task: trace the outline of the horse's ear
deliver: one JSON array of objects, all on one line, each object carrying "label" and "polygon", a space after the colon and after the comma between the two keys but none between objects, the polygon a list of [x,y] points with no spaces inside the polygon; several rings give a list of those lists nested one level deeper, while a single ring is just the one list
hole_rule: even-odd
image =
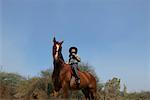
[{"label": "horse's ear", "polygon": [[53,41],[54,42],[56,42],[56,38],[54,36]]},{"label": "horse's ear", "polygon": [[64,41],[61,41],[60,44],[63,44]]}]

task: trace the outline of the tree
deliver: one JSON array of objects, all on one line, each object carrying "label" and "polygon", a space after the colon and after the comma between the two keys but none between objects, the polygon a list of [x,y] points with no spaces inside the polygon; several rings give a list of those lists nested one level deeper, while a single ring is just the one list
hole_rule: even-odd
[{"label": "tree", "polygon": [[111,80],[108,80],[105,85],[105,89],[104,90],[105,94],[104,99],[108,98],[109,99],[115,98],[115,100],[117,100],[119,95],[120,95],[120,79],[119,79],[115,77]]},{"label": "tree", "polygon": [[127,88],[125,84],[124,83],[123,94],[124,100],[126,100],[127,94]]},{"label": "tree", "polygon": [[14,94],[18,91],[16,91],[18,86],[20,83],[21,82],[24,80],[25,80],[25,78],[18,74],[14,73],[12,73],[0,72],[0,98],[5,99],[7,99],[14,98]]}]

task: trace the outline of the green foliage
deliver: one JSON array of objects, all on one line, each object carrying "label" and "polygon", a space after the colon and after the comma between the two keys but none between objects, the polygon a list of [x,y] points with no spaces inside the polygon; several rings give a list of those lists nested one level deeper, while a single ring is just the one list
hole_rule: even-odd
[{"label": "green foliage", "polygon": [[105,98],[110,98],[108,99],[116,98],[116,100],[119,96],[120,94],[120,79],[119,79],[115,77],[111,80],[108,80],[105,85],[104,90],[105,94]]},{"label": "green foliage", "polygon": [[150,92],[146,92],[143,91],[141,92],[128,93],[126,99],[127,100],[150,100]]},{"label": "green foliage", "polygon": [[40,75],[42,76],[40,77],[47,78],[51,78],[52,70],[48,69],[46,70],[42,70]]},{"label": "green foliage", "polygon": [[19,84],[24,80],[25,80],[25,78],[18,74],[14,73],[12,73],[0,72],[0,98],[7,98],[5,99],[9,98],[13,98],[14,94],[18,91],[16,91]]},{"label": "green foliage", "polygon": [[123,95],[124,98],[128,97],[127,96],[127,88],[125,84],[124,83]]},{"label": "green foliage", "polygon": [[[51,94],[53,91],[53,85],[51,77],[52,73],[52,70],[48,69],[41,71],[41,72],[39,77],[34,77],[26,79],[26,78],[21,76],[21,75],[14,73],[12,73],[0,72],[0,99],[24,99],[28,100],[33,99],[42,99],[46,100],[51,99],[53,98]],[[97,96],[98,100],[150,100],[150,92],[144,92],[136,93],[138,92],[131,93],[127,93],[127,88],[124,84],[124,89],[121,93],[120,88],[120,79],[119,79],[115,77],[110,80],[109,79],[106,83],[102,83],[98,81],[97,82]],[[98,78],[91,66],[88,65],[90,64],[83,64],[83,63],[79,65],[80,70],[83,71],[87,71],[93,74],[97,78]],[[70,92],[70,98],[73,99],[77,98],[79,99],[84,98],[82,91],[74,91]],[[63,93],[64,92],[60,91],[59,94],[58,98],[61,98]],[[57,99],[56,97],[55,99]]]},{"label": "green foliage", "polygon": [[9,73],[1,72],[0,75],[0,81],[3,82],[7,83],[7,85],[11,85],[12,87],[16,87],[18,83],[24,80],[25,80],[25,78],[18,74],[14,73]]},{"label": "green foliage", "polygon": [[52,83],[48,83],[47,90],[47,94],[49,97],[50,93],[52,93],[52,88],[53,90],[52,86]]},{"label": "green foliage", "polygon": [[43,99],[47,99],[50,94],[52,91],[53,87],[52,83],[51,78],[52,71],[50,69],[46,69],[48,70],[42,71],[41,70],[40,77],[35,77],[29,78],[29,79],[25,81],[20,84],[18,90],[18,94],[16,96],[17,98],[21,98],[36,99],[34,98]]}]

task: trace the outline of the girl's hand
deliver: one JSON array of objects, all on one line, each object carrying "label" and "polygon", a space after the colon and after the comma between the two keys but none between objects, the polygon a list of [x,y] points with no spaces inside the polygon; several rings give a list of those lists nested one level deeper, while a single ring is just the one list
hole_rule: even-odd
[{"label": "girl's hand", "polygon": [[74,56],[76,56],[76,54],[74,53],[71,54]]}]

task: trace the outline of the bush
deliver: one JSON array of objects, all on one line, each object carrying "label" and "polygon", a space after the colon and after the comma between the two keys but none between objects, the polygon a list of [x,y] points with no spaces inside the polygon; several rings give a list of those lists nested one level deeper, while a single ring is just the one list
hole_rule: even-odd
[{"label": "bush", "polygon": [[[53,85],[51,77],[52,73],[52,70],[48,69],[41,72],[39,77],[34,77],[26,79],[26,78],[21,76],[21,75],[14,73],[12,73],[0,72],[0,99],[6,99],[10,100],[15,99],[23,99],[27,100],[34,99],[40,99],[44,100],[53,99],[52,95],[49,95],[52,93],[53,89]],[[141,91],[143,92],[126,93],[127,89],[126,87],[125,87],[123,92],[120,91],[120,79],[114,77],[110,80],[109,80],[105,83],[103,83],[103,84],[98,81],[97,82],[97,96],[98,100],[116,100],[114,99],[121,100],[150,100],[150,92]],[[87,71],[95,75],[96,78],[96,75],[92,67],[87,64],[82,64],[80,65],[79,66],[81,71]],[[74,91],[70,92],[70,98],[76,98],[80,99],[84,97],[83,93],[80,91]],[[60,90],[59,96],[56,98],[55,99],[61,98],[63,93]]]},{"label": "bush", "polygon": [[11,97],[11,99],[14,98],[14,93],[15,95],[17,91],[16,91],[18,86],[21,82],[25,80],[25,78],[18,74],[14,73],[12,73],[0,72],[0,98],[10,99]]}]

